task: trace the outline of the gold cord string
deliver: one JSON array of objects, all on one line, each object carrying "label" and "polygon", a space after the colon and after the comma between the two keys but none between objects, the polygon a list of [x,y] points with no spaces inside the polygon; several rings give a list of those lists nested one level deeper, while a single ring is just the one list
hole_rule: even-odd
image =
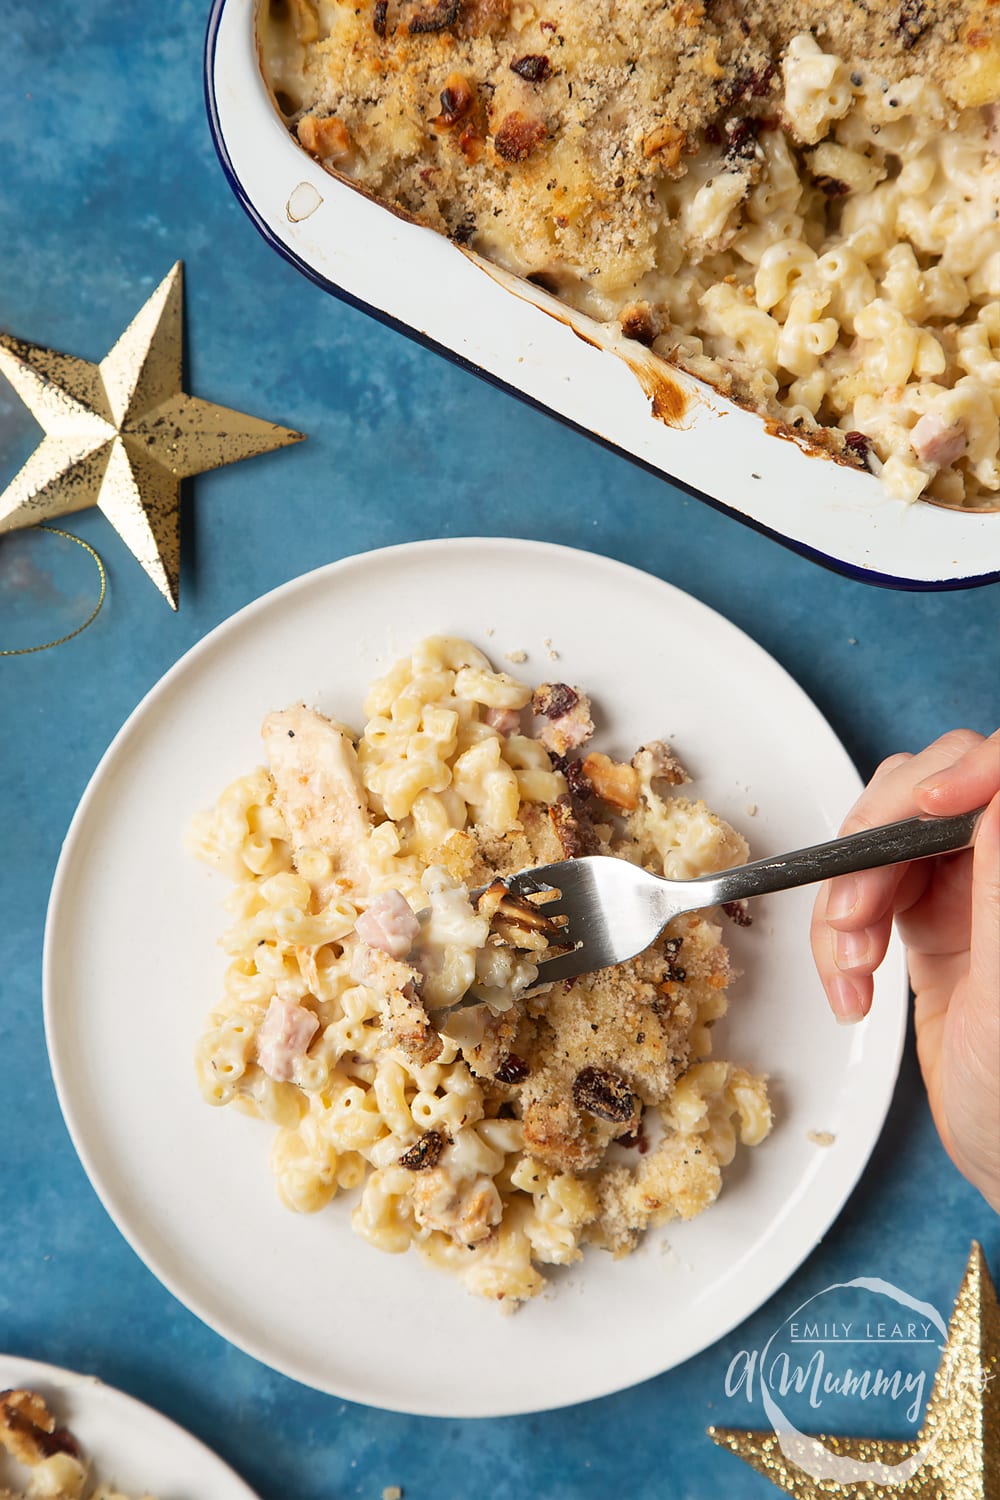
[{"label": "gold cord string", "polygon": [[80,634],[92,624],[103,606],[107,591],[107,575],[102,559],[90,544],[77,536],[52,526],[40,525],[31,529],[45,531],[73,542],[89,553],[96,563],[100,577],[100,593],[96,605],[83,623],[70,632],[58,638],[39,645],[22,648],[0,649],[0,657],[10,657],[31,654],[64,644]]}]

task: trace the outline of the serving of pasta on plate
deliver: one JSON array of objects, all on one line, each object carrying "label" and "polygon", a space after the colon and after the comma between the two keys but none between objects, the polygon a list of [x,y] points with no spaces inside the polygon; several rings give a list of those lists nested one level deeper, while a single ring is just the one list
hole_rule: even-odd
[{"label": "serving of pasta on plate", "polygon": [[554,987],[544,985],[544,955],[560,938],[543,905],[511,897],[502,878],[530,865],[603,851],[681,879],[741,862],[748,849],[740,834],[687,793],[687,775],[669,744],[654,740],[625,763],[586,748],[595,727],[584,690],[556,681],[532,688],[499,670],[469,641],[441,636],[424,640],[370,687],[361,735],[301,704],[269,715],[262,728],[267,765],[238,778],[191,828],[192,850],[231,877],[226,982],[197,1047],[197,1074],[206,1101],[261,1117],[274,1127],[271,1165],[282,1202],[301,1213],[323,1210],[342,1193],[352,1193],[351,1225],[368,1243],[394,1254],[413,1248],[479,1295],[517,1305],[546,1285],[539,1267],[577,1262],[589,1243],[626,1255],[648,1226],[697,1215],[714,1201],[739,1143],[756,1146],[770,1131],[766,1080],[713,1055],[712,1030],[725,1011],[732,974],[719,911],[682,916],[649,950],[625,965]]}]

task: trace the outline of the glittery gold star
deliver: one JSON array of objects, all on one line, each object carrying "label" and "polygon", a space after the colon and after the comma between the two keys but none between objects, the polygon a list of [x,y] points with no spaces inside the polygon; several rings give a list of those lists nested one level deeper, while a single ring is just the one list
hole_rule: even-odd
[{"label": "glittery gold star", "polygon": [[0,498],[0,533],[94,506],[100,508],[173,608],[177,608],[179,580],[179,495],[180,479],[302,440],[302,434],[185,394],[182,389],[182,265],[178,261],[100,365],[0,334],[0,368],[43,428],[45,437]]},{"label": "glittery gold star", "polygon": [[[980,1245],[974,1244],[950,1322],[948,1337],[919,1433],[908,1442],[826,1436],[813,1440],[844,1463],[837,1478],[814,1479],[783,1452],[776,1434],[710,1427],[707,1434],[797,1500],[813,1500],[819,1496],[856,1497],[865,1500],[996,1500],[1000,1493],[1000,1309]],[[867,1478],[850,1477],[866,1464]]]}]

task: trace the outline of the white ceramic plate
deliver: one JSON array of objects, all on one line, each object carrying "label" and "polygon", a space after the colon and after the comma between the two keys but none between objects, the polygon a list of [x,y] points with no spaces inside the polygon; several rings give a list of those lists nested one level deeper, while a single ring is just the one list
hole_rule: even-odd
[{"label": "white ceramic plate", "polygon": [[[708,803],[747,832],[758,855],[784,851],[833,834],[860,784],[839,741],[807,697],[765,652],[721,617],[664,582],[595,555],[535,542],[478,539],[429,542],[365,554],[308,574],[247,607],[192,649],[142,702],[104,757],[72,823],[55,880],[45,938],[45,1014],[51,1060],[63,1111],[88,1175],[120,1229],[157,1276],[209,1325],[260,1359],[310,1385],[366,1403],[418,1413],[489,1415],[548,1408],[598,1396],[655,1374],[700,1351],[748,1315],[790,1275],[835,1218],[874,1146],[893,1090],[904,1030],[907,991],[898,950],[880,973],[874,1013],[860,1029],[839,1029],[827,1011],[808,951],[808,890],[761,901],[753,928],[730,933],[743,978],[718,1041],[719,1054],[771,1073],[777,1122],[771,1141],[738,1157],[719,1203],[697,1221],[651,1236],[643,1251],[620,1263],[595,1250],[513,1318],[475,1299],[414,1256],[386,1257],[352,1235],[347,1198],[314,1217],[296,1217],[279,1204],[267,1166],[271,1127],[203,1104],[194,1079],[192,1050],[221,982],[224,879],[191,861],[180,844],[190,817],[262,757],[258,728],[267,711],[304,700],[358,728],[366,685],[429,632],[467,635],[503,666],[506,652],[525,649],[529,659],[515,670],[537,682],[557,676],[586,687],[597,705],[599,746],[624,755],[649,738],[671,735]],[[833,1146],[813,1145],[808,1131],[831,1131]]]},{"label": "white ceramic plate", "polygon": [[[257,0],[213,0],[207,32],[205,82],[209,122],[221,163],[237,197],[264,238],[312,280],[584,432],[805,555],[864,580],[906,588],[950,588],[1000,579],[1000,514],[953,513],[923,502],[911,506],[890,498],[873,477],[800,451],[793,443],[768,435],[762,422],[603,325],[573,311],[535,287],[456,247],[437,233],[404,220],[326,172],[291,139],[272,102],[258,66],[254,27]],[[678,427],[653,417],[649,391],[666,383],[687,408]]]},{"label": "white ceramic plate", "polygon": [[[179,1500],[180,1496],[218,1500],[257,1500],[252,1491],[230,1468],[190,1434],[144,1404],[88,1375],[78,1374],[38,1362],[0,1355],[0,1389],[25,1388],[40,1392],[59,1422],[73,1433],[93,1467],[93,1475],[135,1497],[147,1492],[163,1500]],[[29,1472],[0,1454],[0,1488],[6,1484],[21,1490]]]}]

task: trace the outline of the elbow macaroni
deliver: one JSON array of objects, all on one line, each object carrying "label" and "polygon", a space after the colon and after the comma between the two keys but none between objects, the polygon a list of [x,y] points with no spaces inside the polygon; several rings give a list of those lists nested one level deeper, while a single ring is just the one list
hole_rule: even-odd
[{"label": "elbow macaroni", "polygon": [[[395,1255],[413,1247],[431,1263],[455,1272],[476,1294],[518,1302],[544,1285],[537,1266],[577,1262],[588,1239],[622,1249],[608,1223],[606,1182],[638,1173],[604,1163],[590,1171],[557,1170],[534,1155],[508,1091],[473,1069],[484,1030],[482,1016],[465,1043],[443,1032],[433,1061],[418,1060],[386,1030],[384,998],[359,960],[358,915],[377,891],[396,890],[421,914],[418,947],[425,970],[422,998],[433,1013],[471,992],[486,999],[498,1025],[538,973],[529,953],[491,945],[490,922],[471,905],[464,885],[441,868],[456,840],[506,838],[517,832],[529,808],[565,799],[567,782],[537,738],[517,730],[503,735],[487,721],[486,711],[525,709],[532,690],[493,669],[475,647],[449,638],[431,638],[372,687],[367,700],[368,723],[357,741],[357,763],[373,824],[363,852],[369,889],[338,889],[331,855],[293,845],[271,774],[260,769],[235,781],[191,829],[192,850],[236,881],[226,903],[232,922],[221,943],[230,958],[223,993],[196,1048],[196,1070],[204,1098],[213,1105],[234,1105],[275,1125],[270,1162],[282,1203],[298,1213],[320,1212],[342,1193],[352,1194],[351,1227],[374,1247]],[[737,1140],[757,1144],[771,1124],[764,1082],[725,1062],[709,1061],[713,1025],[726,1011],[724,978],[712,979],[688,1014],[690,1061],[667,1104],[647,1111],[669,1151],[697,1141],[701,1165],[662,1202],[658,1217],[689,1216],[714,1197]],[[697,803],[662,801],[654,789],[655,761],[644,751],[641,807],[630,826],[632,844],[650,864],[678,877],[720,867],[746,852],[741,838]],[[274,997],[311,1013],[310,1039],[278,1081],[262,1067],[259,1036]]]}]

